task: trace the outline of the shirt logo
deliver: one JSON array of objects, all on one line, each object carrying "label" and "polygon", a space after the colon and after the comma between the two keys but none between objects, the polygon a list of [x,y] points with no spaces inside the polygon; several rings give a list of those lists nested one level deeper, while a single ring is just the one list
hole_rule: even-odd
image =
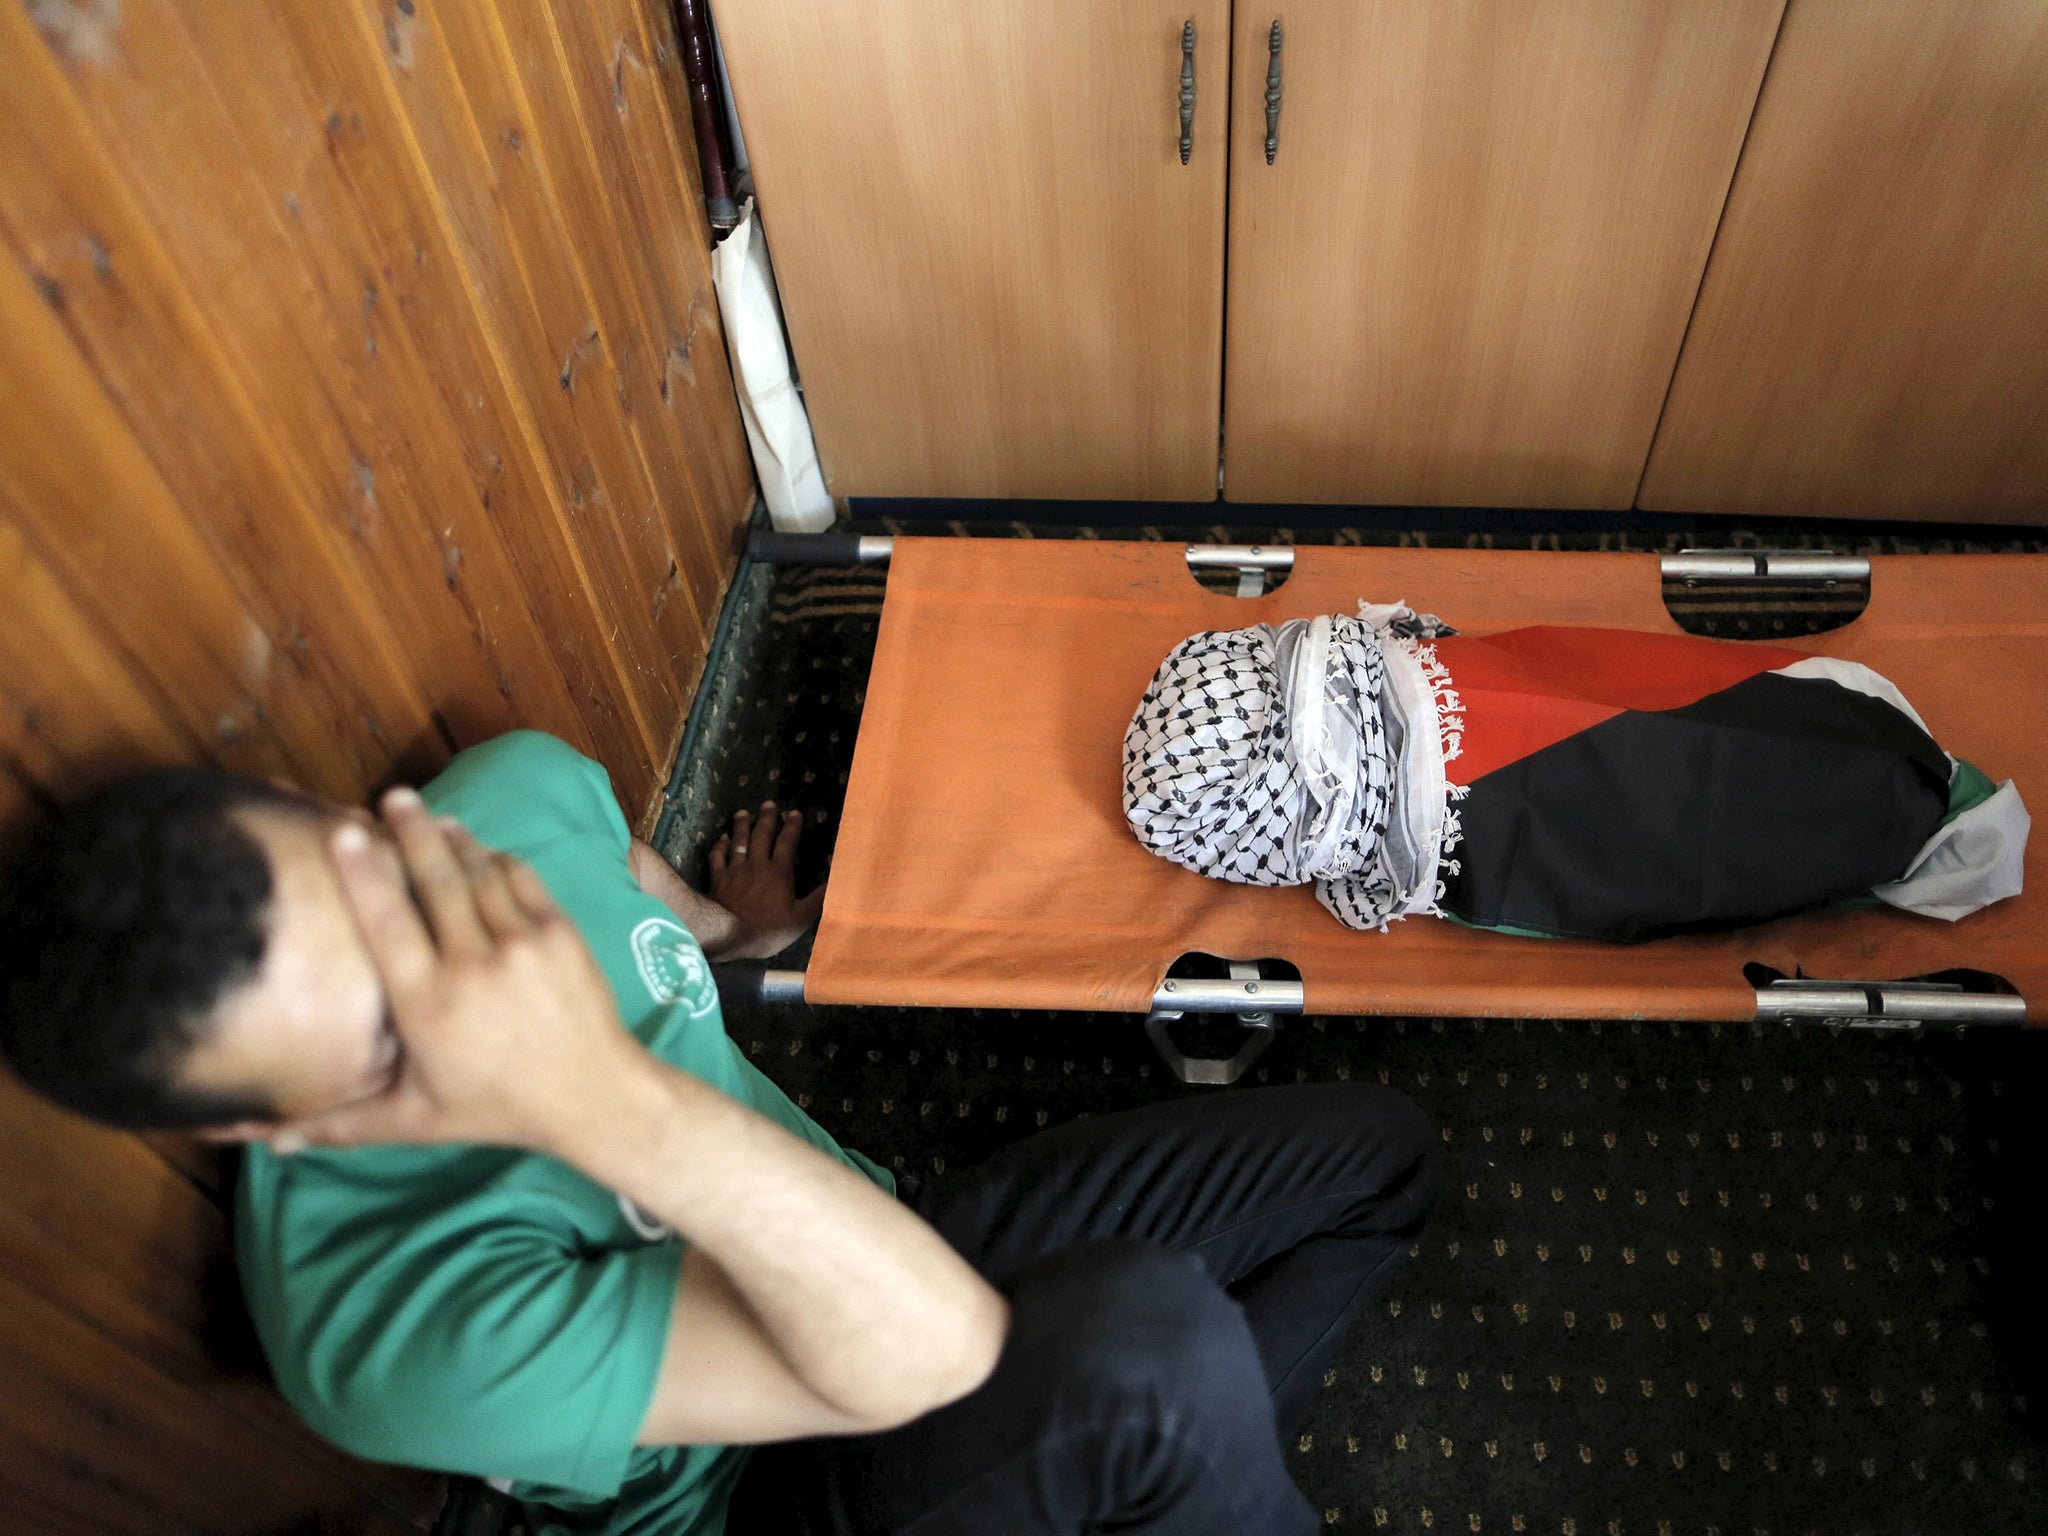
[{"label": "shirt logo", "polygon": [[687,1004],[693,1017],[703,1017],[716,1009],[716,991],[700,949],[682,927],[668,918],[648,918],[636,926],[629,937],[638,972],[650,994],[660,1003]]}]

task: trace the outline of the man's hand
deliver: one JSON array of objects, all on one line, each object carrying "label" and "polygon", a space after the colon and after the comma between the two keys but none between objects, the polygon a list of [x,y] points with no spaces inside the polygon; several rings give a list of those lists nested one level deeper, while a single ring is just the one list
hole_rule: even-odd
[{"label": "man's hand", "polygon": [[743,810],[734,815],[731,831],[717,839],[708,856],[710,897],[741,920],[746,930],[742,939],[717,958],[769,958],[787,947],[816,924],[823,909],[826,888],[822,885],[799,900],[795,895],[795,860],[803,825],[801,812],[779,814],[774,802],[764,802],[757,816]]},{"label": "man's hand", "polygon": [[668,1223],[689,1246],[670,1342],[639,1442],[649,1445],[893,1427],[977,1388],[994,1368],[1008,1331],[1008,1305],[930,1226],[853,1168],[696,1077],[657,1059],[621,1026],[609,987],[582,939],[529,867],[480,847],[457,826],[436,821],[413,793],[397,792],[382,807],[405,867],[403,879],[359,826],[335,834],[333,864],[383,983],[402,1051],[392,1086],[373,1097],[277,1128],[269,1139],[274,1151],[375,1142],[488,1142],[547,1152]]},{"label": "man's hand", "polygon": [[484,848],[452,821],[437,821],[410,790],[387,795],[382,810],[404,863],[404,881],[381,859],[361,826],[344,826],[332,838],[333,865],[382,981],[402,1053],[392,1086],[372,1098],[279,1127],[269,1138],[273,1150],[380,1142],[488,1142],[553,1151],[580,1126],[601,1122],[644,1051],[620,1023],[611,990],[584,942],[529,866]]}]

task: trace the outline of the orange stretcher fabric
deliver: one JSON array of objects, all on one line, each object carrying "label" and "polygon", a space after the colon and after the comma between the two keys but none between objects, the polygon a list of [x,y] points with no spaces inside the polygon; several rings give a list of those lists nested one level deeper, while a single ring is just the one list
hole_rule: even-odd
[{"label": "orange stretcher fabric", "polygon": [[[1126,828],[1121,809],[1121,742],[1132,711],[1165,652],[1193,632],[1354,610],[1359,600],[1406,602],[1476,636],[1532,624],[1606,626],[1657,635],[1681,634],[1663,606],[1657,558],[1625,554],[1299,548],[1292,576],[1274,593],[1246,601],[1200,588],[1175,544],[899,538],[807,995],[815,1003],[1146,1012],[1170,963],[1191,950],[1234,959],[1285,958],[1300,968],[1309,1013],[1742,1020],[1755,1014],[1745,961],[1826,980],[1889,981],[1962,966],[2002,975],[2027,998],[2029,1022],[2048,1022],[2048,836],[2031,842],[2025,894],[1952,924],[1890,910],[1795,918],[1739,932],[1626,946],[1478,933],[1432,917],[1405,920],[1383,934],[1345,929],[1303,888],[1253,888],[1199,877],[1144,851]],[[1858,660],[1893,680],[1944,748],[2048,804],[2048,556],[1877,557],[1868,611],[1848,626],[1785,648]]]}]

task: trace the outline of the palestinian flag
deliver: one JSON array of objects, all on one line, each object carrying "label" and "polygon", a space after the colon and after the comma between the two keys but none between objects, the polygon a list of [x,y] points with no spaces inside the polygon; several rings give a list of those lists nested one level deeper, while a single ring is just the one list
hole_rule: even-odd
[{"label": "palestinian flag", "polygon": [[1462,729],[1445,719],[1446,764],[1461,832],[1445,863],[1439,907],[1449,917],[1481,927],[1619,940],[1726,929],[1851,900],[1900,877],[1948,814],[1954,766],[1891,684],[1861,665],[1765,646],[1592,628],[1535,627],[1483,637],[1442,636],[1431,643],[1456,695]]}]

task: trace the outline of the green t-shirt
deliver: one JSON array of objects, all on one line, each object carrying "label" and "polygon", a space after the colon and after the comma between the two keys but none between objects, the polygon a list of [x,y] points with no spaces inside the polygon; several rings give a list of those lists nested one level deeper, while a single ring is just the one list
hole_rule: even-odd
[{"label": "green t-shirt", "polygon": [[[489,1146],[314,1151],[283,1159],[252,1147],[238,1189],[237,1243],[244,1289],[280,1389],[315,1431],[364,1458],[512,1480],[548,1531],[716,1536],[745,1452],[717,1446],[635,1449],[666,1344],[683,1251],[679,1239],[618,1196],[549,1157]],[[640,890],[629,869],[630,835],[602,768],[548,735],[519,731],[463,753],[422,792],[436,811],[456,816],[484,843],[530,862],[589,943],[613,988],[624,1023],[653,1051],[891,1188],[889,1174],[841,1148],[743,1057],[727,1036],[702,950],[662,904]]]}]

